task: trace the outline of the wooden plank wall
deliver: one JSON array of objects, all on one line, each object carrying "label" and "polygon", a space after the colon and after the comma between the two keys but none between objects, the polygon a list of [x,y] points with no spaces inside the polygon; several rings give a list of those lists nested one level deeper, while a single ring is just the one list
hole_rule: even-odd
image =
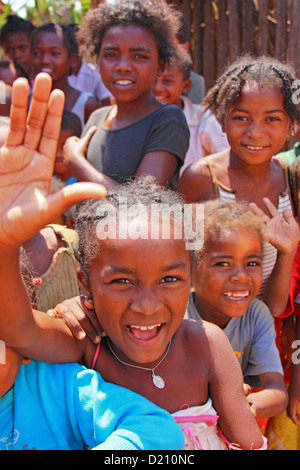
[{"label": "wooden plank wall", "polygon": [[300,76],[300,0],[174,0],[168,2],[174,4],[179,8],[190,23],[192,35],[192,51],[194,66],[194,70],[204,76],[207,89],[211,86],[218,75],[223,71],[225,66],[233,61],[240,55],[246,53],[252,53],[257,55],[268,54],[285,61],[292,63]]}]

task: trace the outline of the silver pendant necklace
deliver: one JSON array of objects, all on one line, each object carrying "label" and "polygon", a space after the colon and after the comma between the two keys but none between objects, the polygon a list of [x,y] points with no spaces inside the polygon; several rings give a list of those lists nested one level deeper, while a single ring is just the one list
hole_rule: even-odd
[{"label": "silver pendant necklace", "polygon": [[131,367],[149,371],[153,372],[152,373],[152,381],[155,387],[159,389],[163,389],[165,386],[165,382],[163,378],[158,375],[154,374],[155,369],[160,365],[165,358],[169,351],[171,345],[172,339],[170,341],[167,348],[165,353],[161,359],[158,363],[154,368],[148,368],[140,366],[130,364],[123,361],[118,357],[111,347],[109,339],[107,337],[107,342],[110,350],[113,355],[118,361],[124,365]]}]

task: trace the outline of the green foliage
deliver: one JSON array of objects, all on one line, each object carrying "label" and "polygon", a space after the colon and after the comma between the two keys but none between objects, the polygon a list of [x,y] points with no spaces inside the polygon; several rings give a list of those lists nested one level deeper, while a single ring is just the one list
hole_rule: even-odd
[{"label": "green foliage", "polygon": [[18,11],[25,8],[26,12],[25,19],[29,20],[37,26],[49,22],[56,22],[66,24],[74,23],[79,25],[85,13],[91,8],[91,0],[34,0],[34,6],[30,7],[27,6],[27,1],[25,0],[23,5],[17,10],[14,9],[14,0],[7,0],[4,13],[0,17],[0,28],[5,22],[5,17],[12,12],[18,15]]}]

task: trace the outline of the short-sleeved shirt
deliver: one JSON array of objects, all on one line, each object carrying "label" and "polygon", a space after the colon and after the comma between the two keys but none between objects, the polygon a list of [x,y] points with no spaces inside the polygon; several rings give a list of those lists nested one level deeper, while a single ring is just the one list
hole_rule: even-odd
[{"label": "short-sleeved shirt", "polygon": [[[279,353],[275,341],[276,333],[275,331],[274,320],[267,306],[260,300],[254,299],[243,316],[231,318],[223,330],[227,337],[234,351],[242,370],[245,382],[252,386],[256,387],[260,387],[259,375],[264,373],[273,372],[283,374]],[[189,300],[187,311],[185,317],[191,319],[197,319],[201,318],[195,306],[193,298],[193,294],[191,294]]]},{"label": "short-sleeved shirt", "polygon": [[167,104],[158,109],[136,122],[121,129],[107,129],[103,127],[105,121],[112,108],[111,106],[98,109],[92,113],[83,131],[84,135],[90,127],[96,126],[97,130],[93,136],[90,142],[87,153],[87,160],[99,171],[110,177],[119,183],[123,183],[134,176],[143,158],[147,153],[157,151],[163,151],[168,152],[175,156],[178,160],[177,168],[171,186],[176,188],[180,168],[184,161],[189,144],[189,131],[184,114],[179,107]]}]

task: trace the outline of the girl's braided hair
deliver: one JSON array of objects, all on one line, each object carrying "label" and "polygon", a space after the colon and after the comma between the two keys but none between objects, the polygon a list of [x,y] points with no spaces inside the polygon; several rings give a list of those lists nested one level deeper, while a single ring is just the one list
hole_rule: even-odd
[{"label": "girl's braided hair", "polygon": [[227,109],[237,100],[244,86],[253,84],[257,85],[261,88],[274,88],[279,90],[282,94],[284,98],[284,106],[289,117],[293,123],[300,123],[300,114],[299,99],[296,99],[295,88],[298,82],[295,71],[291,66],[279,61],[272,57],[266,56],[255,57],[250,55],[244,55],[226,68],[224,72],[217,80],[214,86],[209,90],[202,103],[206,110],[210,109],[221,123],[223,120]]},{"label": "girl's braided hair", "polygon": [[99,4],[97,8],[89,11],[85,16],[79,29],[77,36],[83,55],[93,60],[97,59],[99,55],[104,34],[109,27],[119,24],[124,25],[136,24],[146,28],[152,32],[157,43],[159,54],[159,59],[163,59],[167,64],[172,56],[175,46],[174,39],[180,26],[178,17],[179,13],[170,5],[163,0],[116,0],[108,3],[104,2]]}]

